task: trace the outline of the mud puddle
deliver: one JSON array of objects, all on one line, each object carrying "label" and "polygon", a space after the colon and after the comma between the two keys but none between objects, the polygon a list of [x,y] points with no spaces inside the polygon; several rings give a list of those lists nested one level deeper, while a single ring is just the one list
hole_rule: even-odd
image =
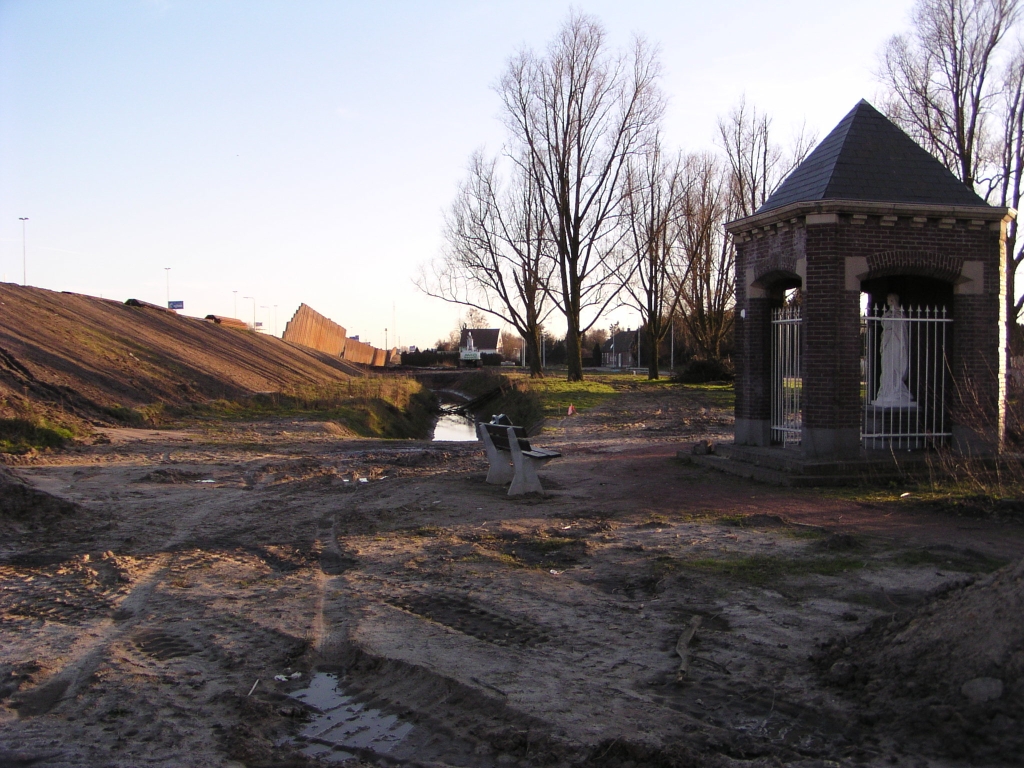
[{"label": "mud puddle", "polygon": [[370,755],[382,756],[387,755],[410,734],[414,726],[378,709],[368,708],[340,690],[337,676],[329,673],[316,673],[312,678],[309,687],[292,693],[292,697],[318,710],[320,714],[314,714],[295,740],[303,754],[331,762],[341,762]]}]

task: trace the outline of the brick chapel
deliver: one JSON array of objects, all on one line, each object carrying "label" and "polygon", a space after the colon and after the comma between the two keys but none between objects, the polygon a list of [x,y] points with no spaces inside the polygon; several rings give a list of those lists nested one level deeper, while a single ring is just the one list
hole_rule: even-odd
[{"label": "brick chapel", "polygon": [[784,446],[814,461],[856,458],[873,449],[919,448],[945,444],[969,453],[997,451],[1003,440],[1006,360],[1006,225],[1017,212],[989,205],[869,103],[860,101],[754,214],[726,225],[736,244],[736,329],[737,365],[735,438],[737,446]]}]

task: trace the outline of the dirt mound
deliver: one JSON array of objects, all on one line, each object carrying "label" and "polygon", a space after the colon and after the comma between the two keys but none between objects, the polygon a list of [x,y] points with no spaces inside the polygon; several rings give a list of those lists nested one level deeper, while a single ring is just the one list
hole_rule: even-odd
[{"label": "dirt mound", "polygon": [[0,288],[0,419],[22,415],[12,404],[103,422],[126,422],[133,409],[154,404],[181,405],[219,398],[235,399],[263,392],[303,391],[348,380],[362,370],[329,355],[272,337],[238,330],[149,306],[130,306],[116,301],[1,283]]},{"label": "dirt mound", "polygon": [[0,465],[0,519],[5,518],[16,520],[32,519],[68,515],[77,511],[77,506],[71,502],[60,499],[31,487],[7,467]]},{"label": "dirt mound", "polygon": [[828,679],[835,685],[850,686],[864,700],[870,715],[866,718],[922,752],[996,763],[1016,764],[1024,750],[1024,560],[1020,560],[974,583],[940,595],[913,615],[881,617],[867,632],[850,643],[836,642],[820,661]]}]

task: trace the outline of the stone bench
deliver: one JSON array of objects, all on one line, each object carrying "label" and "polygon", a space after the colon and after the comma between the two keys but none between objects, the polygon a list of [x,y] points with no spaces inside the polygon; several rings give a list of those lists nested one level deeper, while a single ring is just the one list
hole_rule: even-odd
[{"label": "stone bench", "polygon": [[489,469],[486,481],[492,484],[510,484],[508,495],[515,496],[533,492],[543,493],[536,469],[550,460],[562,456],[559,452],[533,448],[523,427],[502,423],[480,423],[477,428],[489,461]]}]

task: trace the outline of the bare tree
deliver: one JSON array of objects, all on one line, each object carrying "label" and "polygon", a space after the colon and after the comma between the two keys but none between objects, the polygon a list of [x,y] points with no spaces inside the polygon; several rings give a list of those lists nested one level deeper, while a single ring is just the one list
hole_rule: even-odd
[{"label": "bare tree", "polygon": [[727,117],[718,119],[719,136],[729,164],[730,178],[730,193],[735,210],[730,212],[737,218],[752,215],[778,187],[790,172],[805,159],[816,142],[816,134],[808,133],[803,125],[793,138],[789,153],[773,140],[771,117],[766,113],[759,113],[756,106],[748,106],[744,97]]},{"label": "bare tree", "polygon": [[[1006,69],[1002,90],[999,169],[1001,174],[997,193],[999,204],[1019,210],[1024,179],[1024,46],[1018,41],[1015,54]],[[1024,248],[1017,247],[1019,220],[1015,217],[1007,226],[1007,299],[1008,339],[1012,338],[1013,326],[1020,321],[1024,307],[1024,290],[1018,291],[1016,283],[1024,257]]]},{"label": "bare tree", "polygon": [[684,325],[700,356],[719,360],[733,327],[735,251],[732,239],[724,235],[723,226],[727,221],[751,215],[757,211],[795,167],[805,159],[816,142],[816,135],[801,127],[794,136],[788,150],[774,140],[771,117],[742,100],[726,117],[718,120],[719,136],[725,155],[725,166],[713,155],[697,154],[687,157],[685,168],[686,185],[683,241],[689,273],[680,286]]},{"label": "bare tree", "polygon": [[553,308],[547,297],[554,261],[544,253],[550,246],[545,220],[540,210],[540,197],[533,177],[518,167],[506,189],[501,188],[495,160],[488,160],[479,151],[471,157],[468,179],[463,183],[446,219],[446,249],[442,257],[421,273],[415,284],[429,295],[493,315],[515,328],[523,338],[530,354],[532,376],[543,376],[540,364],[540,336],[544,320]]},{"label": "bare tree", "polygon": [[621,219],[625,233],[623,245],[632,263],[632,278],[623,286],[631,304],[639,310],[651,352],[648,368],[648,378],[655,381],[660,375],[657,350],[668,331],[679,302],[680,287],[686,280],[689,261],[683,258],[685,252],[680,241],[685,193],[682,160],[680,156],[669,159],[663,157],[660,139],[656,138],[645,153],[630,159],[623,177],[623,207]]},{"label": "bare tree", "polygon": [[684,166],[685,183],[682,223],[680,237],[687,268],[678,284],[684,324],[689,336],[697,346],[699,355],[708,359],[721,359],[724,344],[731,333],[733,322],[735,251],[732,240],[724,231],[723,223],[737,217],[742,203],[733,195],[736,188],[735,175],[723,166],[716,156],[708,153],[688,155]]},{"label": "bare tree", "polygon": [[486,328],[489,321],[485,313],[474,307],[469,307],[462,318],[460,320],[459,329],[468,328]]},{"label": "bare tree", "polygon": [[537,181],[544,219],[551,239],[557,286],[550,293],[565,317],[569,381],[583,379],[581,344],[583,334],[615,299],[621,280],[615,250],[621,233],[616,220],[620,204],[620,180],[627,158],[642,149],[665,110],[658,85],[659,65],[654,52],[640,39],[627,55],[609,52],[605,31],[596,19],[573,11],[544,56],[526,50],[512,58],[496,89],[503,103],[505,121],[515,143],[509,156]]},{"label": "bare tree", "polygon": [[[887,90],[886,112],[892,119],[991,204],[1018,207],[1021,187],[1021,96],[1024,67],[1019,38],[1008,48],[1009,34],[1021,17],[1021,0],[917,0],[909,32],[889,39],[878,75]],[[1017,221],[1012,221],[1007,232],[1008,319],[1012,328],[1024,307],[1024,297],[1018,298],[1015,288],[1016,273],[1023,257],[1017,249]]]},{"label": "bare tree", "polygon": [[918,0],[913,12],[911,33],[892,37],[886,47],[880,77],[889,90],[890,98],[887,108],[894,119],[970,186],[975,184],[986,162],[986,137],[990,113],[998,98],[999,87],[996,54],[1002,40],[1019,15],[1019,0]]}]

